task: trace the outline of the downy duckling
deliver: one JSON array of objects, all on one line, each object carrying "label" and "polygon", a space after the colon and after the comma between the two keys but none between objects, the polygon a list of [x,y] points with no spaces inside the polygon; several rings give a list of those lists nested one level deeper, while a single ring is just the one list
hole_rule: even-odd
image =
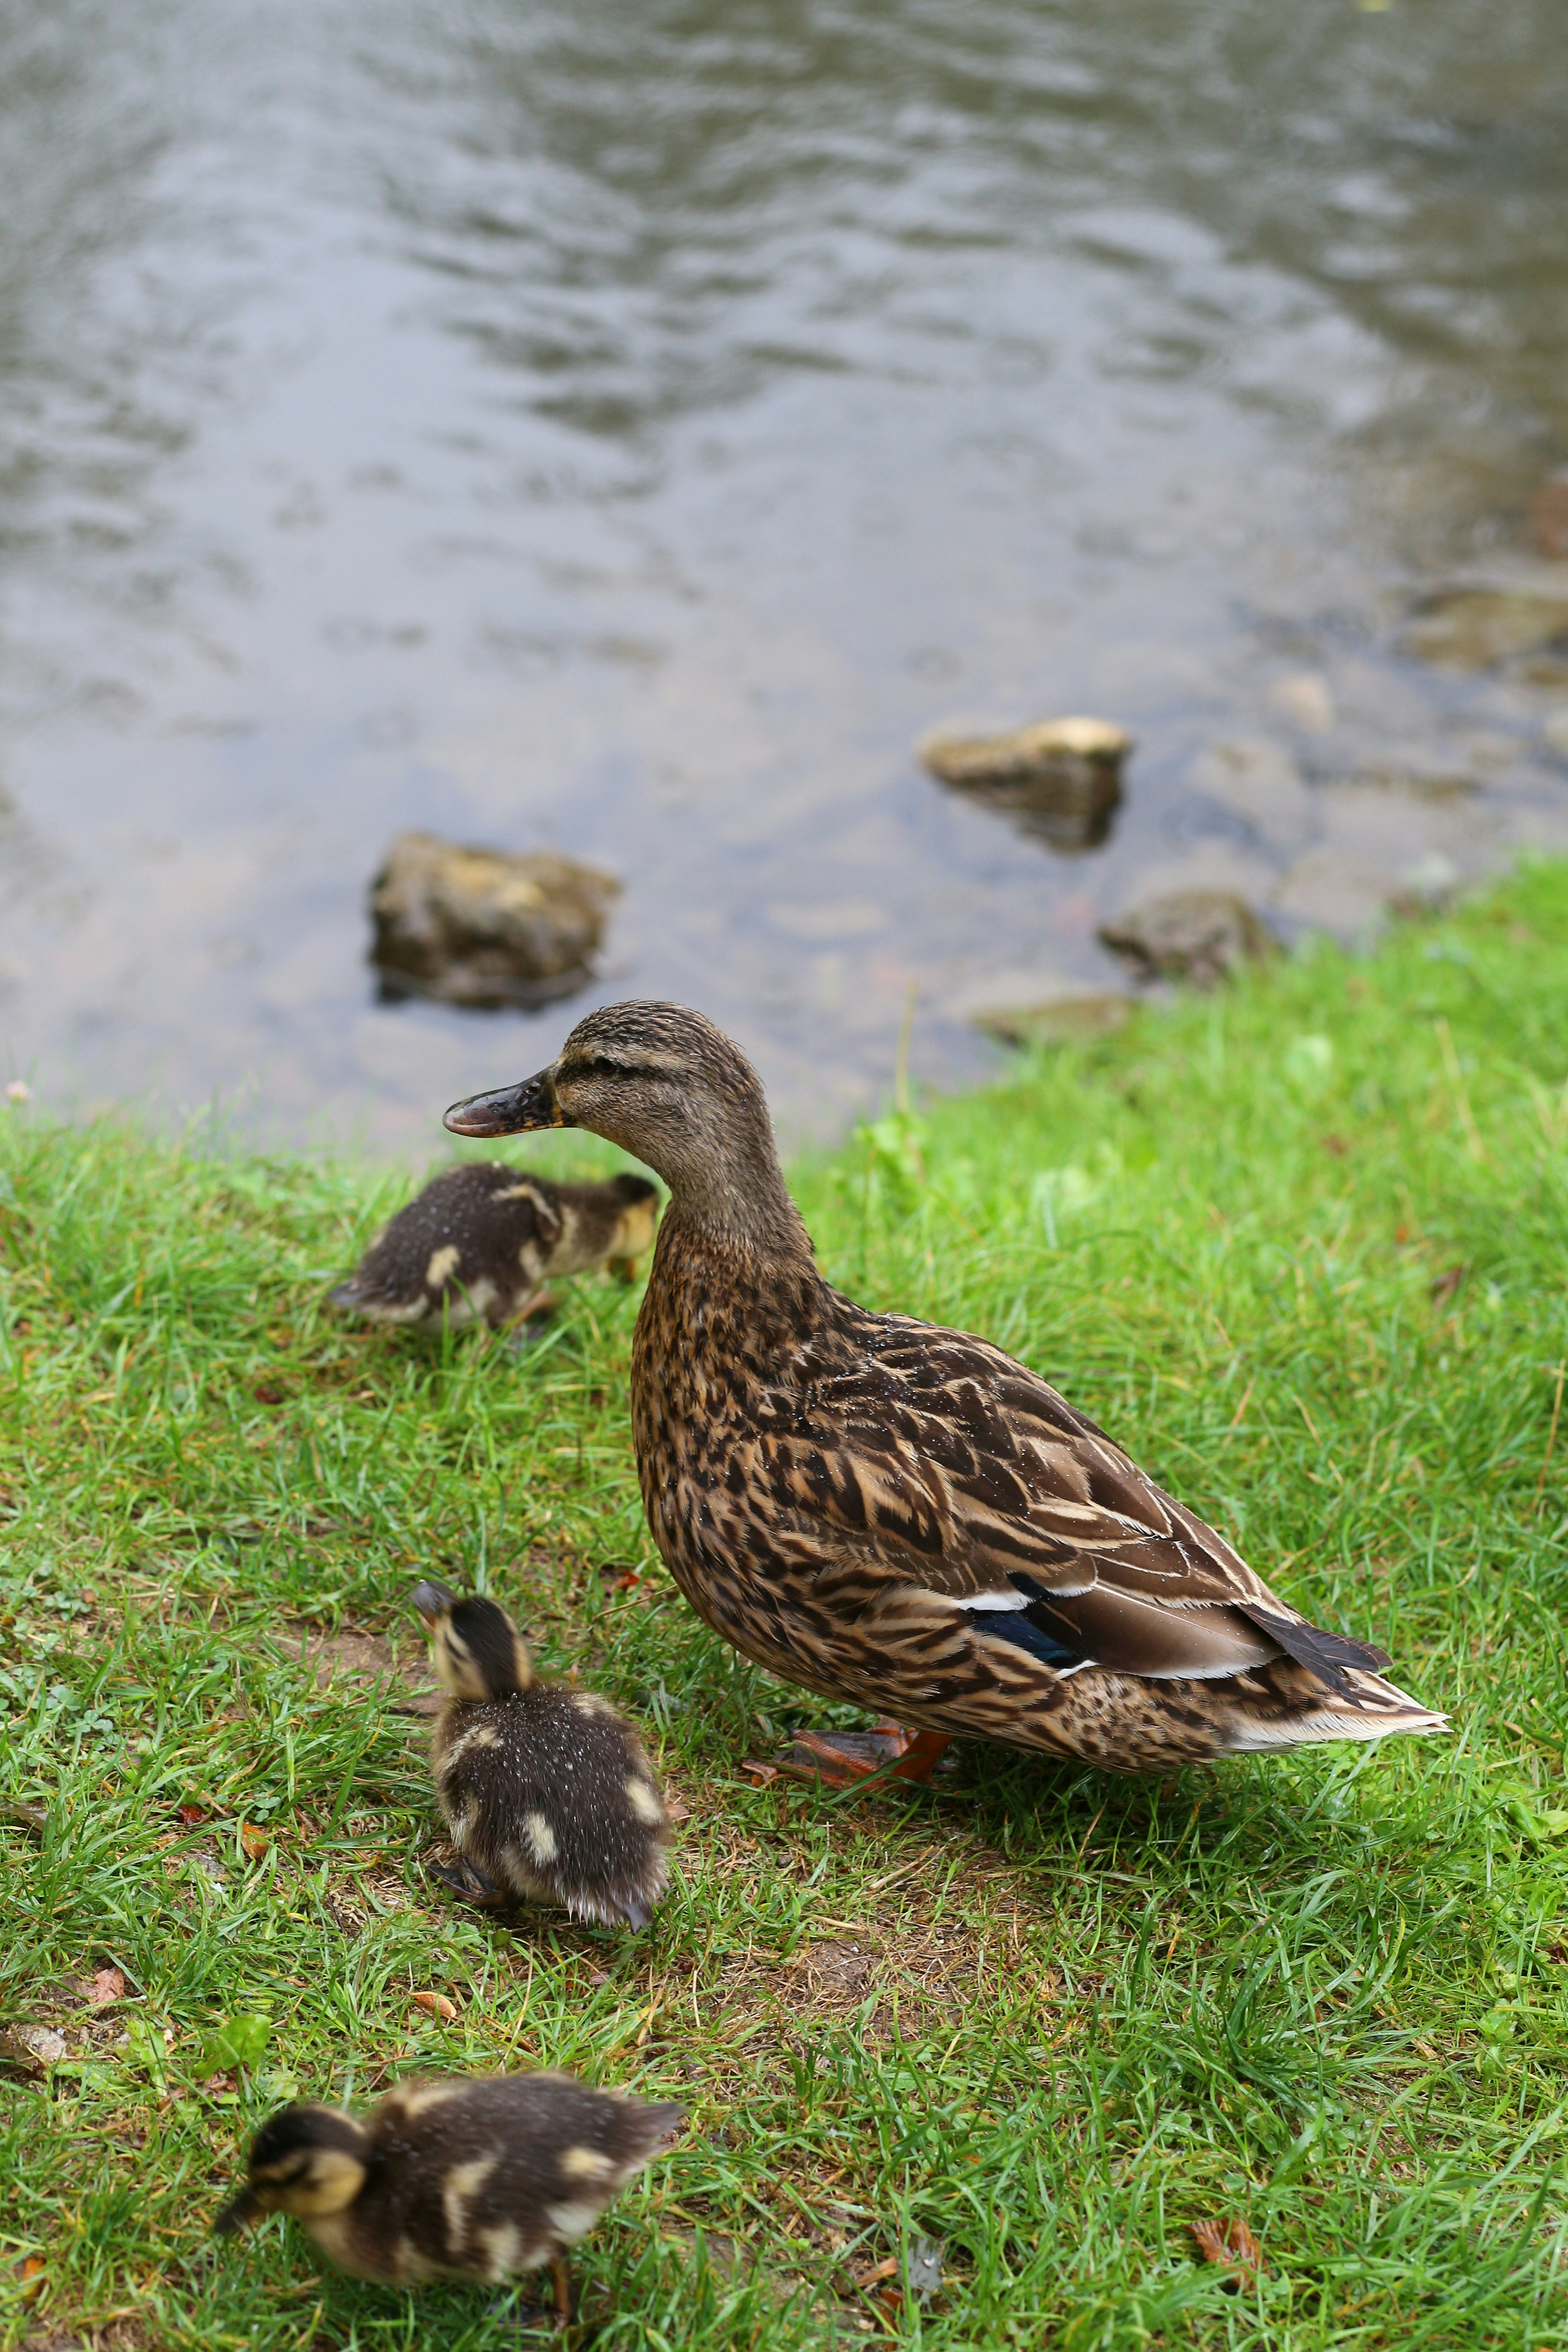
[{"label": "downy duckling", "polygon": [[445,1586],[426,1580],[412,1596],[431,1643],[433,1668],[447,1696],[432,1731],[432,1758],[439,1804],[461,1859],[461,1875],[440,1874],[466,1899],[494,1907],[520,1898],[554,1901],[577,1918],[645,1927],[667,1885],[668,1829],[659,1787],[636,1729],[602,1696],[536,1679],[526,1646],[507,1612],[487,1598],[456,1599]]},{"label": "downy duckling", "polygon": [[404,2082],[363,2117],[316,2105],[290,2105],[270,2116],[251,2143],[246,2184],[216,2220],[216,2231],[226,2236],[279,2210],[299,2220],[331,2262],[354,2276],[405,2288],[439,2276],[498,2283],[515,2273],[552,2265],[558,2315],[571,2315],[565,2251],[591,2229],[615,2197],[667,2143],[685,2118],[679,2106],[614,2095],[555,2073]]},{"label": "downy duckling", "polygon": [[626,1173],[602,1183],[563,1184],[501,1162],[452,1168],[434,1180],[390,1222],[353,1274],[328,1295],[331,1305],[376,1322],[413,1326],[431,1322],[460,1330],[482,1318],[494,1328],[518,1319],[537,1304],[546,1279],[583,1272],[605,1263],[627,1276],[652,1242],[658,1209],[657,1187],[647,1179]]}]

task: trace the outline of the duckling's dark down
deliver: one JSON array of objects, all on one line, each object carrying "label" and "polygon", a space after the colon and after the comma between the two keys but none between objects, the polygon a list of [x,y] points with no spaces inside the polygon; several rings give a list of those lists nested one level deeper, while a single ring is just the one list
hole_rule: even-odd
[{"label": "duckling's dark down", "polygon": [[425,1582],[413,1596],[430,1639],[434,1669],[447,1696],[432,1732],[432,1759],[438,1800],[454,1843],[467,1866],[459,1890],[482,1902],[523,1899],[556,1902],[576,1917],[642,1928],[668,1883],[668,1827],[659,1786],[637,1731],[605,1697],[577,1687],[537,1680],[526,1647],[507,1612],[485,1598],[457,1599],[441,1584]]},{"label": "duckling's dark down", "polygon": [[[963,1732],[1124,1770],[1159,1770],[1224,1753],[1443,1728],[1445,1720],[1382,1676],[1384,1653],[1310,1623],[1267,1586],[1221,1536],[1153,1483],[1112,1440],[1031,1370],[979,1337],[864,1308],[824,1282],[780,1171],[760,1080],[739,1049],[701,1014],[669,1003],[630,1003],[595,1011],[572,1031],[554,1066],[521,1085],[453,1107],[447,1127],[478,1137],[562,1125],[589,1128],[647,1162],[670,1188],[634,1342],[631,1403],[639,1476],[651,1533],[677,1583],[712,1628],[775,1675],[827,1696],[876,1708],[931,1734],[919,1778],[944,1737]],[[813,1752],[829,1761],[836,1743],[814,1733]]]},{"label": "duckling's dark down", "polygon": [[482,1318],[498,1328],[525,1314],[548,1280],[608,1264],[627,1272],[653,1240],[658,1190],[647,1179],[626,1173],[603,1183],[562,1184],[507,1164],[493,1162],[451,1169],[434,1180],[390,1222],[353,1274],[329,1294],[330,1304],[374,1321],[413,1326],[432,1321],[460,1329]]},{"label": "duckling's dark down", "polygon": [[495,2282],[560,2260],[684,2121],[680,2107],[606,2095],[558,2072],[521,2075],[405,2082],[363,2117],[310,2104],[287,2106],[269,2118],[251,2143],[246,2184],[216,2221],[225,2235],[279,2210],[298,2218],[332,2263],[353,2275],[405,2288],[439,2276]]}]

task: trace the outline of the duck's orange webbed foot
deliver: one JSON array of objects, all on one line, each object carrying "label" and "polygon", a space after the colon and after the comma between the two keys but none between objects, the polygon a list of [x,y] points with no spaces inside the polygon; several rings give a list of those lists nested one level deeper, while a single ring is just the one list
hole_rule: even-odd
[{"label": "duck's orange webbed foot", "polygon": [[920,1784],[929,1783],[952,1738],[931,1731],[910,1731],[891,1722],[882,1722],[871,1733],[801,1731],[795,1734],[788,1750],[777,1759],[777,1769],[795,1777],[832,1788],[848,1788],[868,1780],[895,1778]]}]

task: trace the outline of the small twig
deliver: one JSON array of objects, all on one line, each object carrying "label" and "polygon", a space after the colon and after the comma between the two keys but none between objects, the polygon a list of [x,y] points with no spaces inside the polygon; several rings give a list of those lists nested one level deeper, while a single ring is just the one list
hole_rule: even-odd
[{"label": "small twig", "polygon": [[1076,1858],[1075,1868],[1080,1869],[1090,1840],[1102,1816],[1109,1800],[1101,1804],[1093,1819],[1079,1848]]},{"label": "small twig", "polygon": [[894,1101],[896,1112],[907,1117],[910,1111],[909,1067],[913,1024],[919,981],[911,977],[907,990],[895,1062]]},{"label": "small twig", "polygon": [[1465,1086],[1458,1059],[1447,1016],[1437,1015],[1434,1024],[1446,1069],[1454,1095],[1471,1155],[1478,1163],[1485,1160],[1487,1153],[1477,1126]]},{"label": "small twig", "polygon": [[1249,1379],[1240,1402],[1226,1428],[1234,1431],[1241,1422],[1256,1384],[1257,1375],[1255,1371]]},{"label": "small twig", "polygon": [[1295,1401],[1302,1413],[1306,1424],[1315,1442],[1321,1447],[1323,1442],[1305,1402],[1299,1393],[1295,1393]]},{"label": "small twig", "polygon": [[1563,1399],[1565,1377],[1568,1373],[1568,1358],[1556,1367],[1556,1385],[1547,1444],[1532,1504],[1532,1515],[1539,1511],[1543,1496],[1544,1485],[1556,1438]]}]

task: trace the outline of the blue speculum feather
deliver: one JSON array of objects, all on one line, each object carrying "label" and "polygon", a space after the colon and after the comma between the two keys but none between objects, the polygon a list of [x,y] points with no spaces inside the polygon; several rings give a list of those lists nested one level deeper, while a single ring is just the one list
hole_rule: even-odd
[{"label": "blue speculum feather", "polygon": [[1085,1664],[1086,1654],[1067,1644],[1031,1620],[1026,1612],[1012,1611],[990,1611],[972,1613],[972,1623],[985,1635],[1007,1640],[1053,1667],[1063,1668]]}]

